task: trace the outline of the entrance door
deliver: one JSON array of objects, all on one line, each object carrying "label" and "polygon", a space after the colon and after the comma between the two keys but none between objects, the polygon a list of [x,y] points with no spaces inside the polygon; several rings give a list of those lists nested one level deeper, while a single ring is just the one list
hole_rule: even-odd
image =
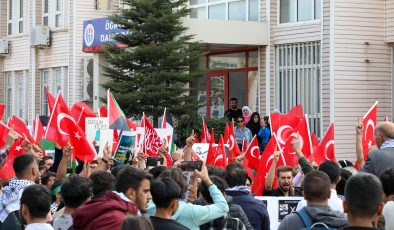
[{"label": "entrance door", "polygon": [[248,103],[247,92],[247,79],[245,71],[220,71],[213,73],[207,74],[207,115],[214,118],[219,118],[223,117],[225,112],[228,108],[230,99],[234,97],[238,99],[238,107],[241,108]]}]

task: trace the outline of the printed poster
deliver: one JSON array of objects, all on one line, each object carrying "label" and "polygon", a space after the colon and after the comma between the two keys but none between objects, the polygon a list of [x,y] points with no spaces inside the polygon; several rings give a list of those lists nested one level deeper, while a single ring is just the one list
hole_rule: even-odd
[{"label": "printed poster", "polygon": [[123,131],[119,140],[119,143],[117,148],[114,154],[114,157],[116,161],[116,164],[123,164],[128,161],[131,157],[133,157],[135,153],[134,151],[135,133],[131,131]]},{"label": "printed poster", "polygon": [[98,118],[86,118],[85,125],[85,132],[87,140],[93,145],[96,150],[97,156],[102,158],[103,154],[103,150],[107,142],[109,146],[112,146],[113,142],[113,130],[109,128],[109,121],[107,117],[99,117],[101,118],[96,117]]}]

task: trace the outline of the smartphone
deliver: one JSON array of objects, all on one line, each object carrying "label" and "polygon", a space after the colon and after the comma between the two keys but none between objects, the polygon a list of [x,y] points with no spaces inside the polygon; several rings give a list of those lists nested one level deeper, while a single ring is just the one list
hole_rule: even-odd
[{"label": "smartphone", "polygon": [[163,157],[147,157],[146,165],[147,167],[150,166],[155,166],[153,167],[157,166],[157,162],[160,162],[160,164],[163,164],[163,159],[164,161]]},{"label": "smartphone", "polygon": [[202,161],[182,161],[181,164],[181,169],[184,171],[194,171],[196,169],[199,171],[201,171],[203,163]]}]

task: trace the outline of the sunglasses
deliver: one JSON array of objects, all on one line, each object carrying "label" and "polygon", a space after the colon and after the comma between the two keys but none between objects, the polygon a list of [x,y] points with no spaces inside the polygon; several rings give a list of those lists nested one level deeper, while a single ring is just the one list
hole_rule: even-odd
[{"label": "sunglasses", "polygon": [[237,123],[243,123],[245,121],[241,120],[238,120]]}]

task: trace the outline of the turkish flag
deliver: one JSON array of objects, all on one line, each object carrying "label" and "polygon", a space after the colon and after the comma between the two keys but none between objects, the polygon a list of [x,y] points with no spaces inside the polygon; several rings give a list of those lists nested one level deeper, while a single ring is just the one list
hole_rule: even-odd
[{"label": "turkish flag", "polygon": [[326,132],[325,135],[322,140],[319,144],[316,152],[314,152],[314,159],[317,164],[318,165],[327,160],[328,160],[336,162],[336,158],[334,150],[334,145],[335,147],[334,140],[334,123],[331,123]]},{"label": "turkish flag", "polygon": [[246,138],[243,139],[242,149],[242,153],[245,153],[247,149],[248,145],[247,144]]},{"label": "turkish flag", "polygon": [[270,115],[271,127],[271,132],[276,134],[280,145],[283,146],[285,145],[287,140],[290,136],[296,129],[301,119],[295,116],[286,114],[272,114]]},{"label": "turkish flag", "polygon": [[163,144],[161,139],[152,125],[145,115],[144,113],[143,118],[145,127],[144,140],[144,150],[147,152],[144,152],[150,156],[157,156],[158,154],[158,148],[160,148]]},{"label": "turkish flag", "polygon": [[216,152],[214,162],[214,166],[216,166],[220,168],[226,168],[226,162],[227,162],[225,150],[223,137],[221,134],[220,137]]},{"label": "turkish flag", "polygon": [[316,154],[319,143],[319,141],[314,132],[312,130],[311,134],[311,138],[313,153],[312,155],[308,157],[308,159],[311,163],[313,160],[313,155]]},{"label": "turkish flag", "polygon": [[303,108],[302,110],[302,106],[301,104],[299,105],[294,106],[291,110],[288,111],[287,115],[289,115],[295,117],[299,119],[302,119],[304,117]]},{"label": "turkish flag", "polygon": [[234,123],[233,120],[229,126],[226,124],[226,128],[228,127],[228,138],[224,140],[227,145],[228,143],[229,148],[229,152],[228,163],[229,165],[232,161],[233,163],[234,158],[239,157],[237,156],[241,155],[241,152],[236,142],[235,143],[234,132]]},{"label": "turkish flag", "polygon": [[364,128],[363,132],[362,141],[363,149],[364,161],[366,161],[369,152],[371,147],[372,146],[376,145],[374,138],[374,133],[377,122],[377,107],[378,101],[377,101],[364,116],[362,121],[363,123]]},{"label": "turkish flag", "polygon": [[[210,141],[207,155],[206,160],[206,164],[209,165],[214,165],[215,158],[216,154],[216,150],[213,145],[215,144],[214,142],[214,138],[210,139]],[[211,132],[211,136],[214,136],[214,130],[212,127]]]},{"label": "turkish flag", "polygon": [[301,149],[301,150],[307,159],[311,156],[313,152],[311,139],[309,129],[308,120],[306,116],[299,122],[299,123],[296,129],[293,130],[293,131],[288,138],[287,137],[286,144],[283,146],[279,146],[282,148],[285,161],[284,163],[289,166],[294,166],[298,164],[298,158],[291,145],[291,143],[296,137],[297,139],[297,132],[298,132]]},{"label": "turkish flag", "polygon": [[258,167],[260,156],[260,152],[257,139],[257,136],[255,135],[252,140],[250,144],[246,150],[244,156],[249,162],[247,166],[253,169],[257,169]]},{"label": "turkish flag", "polygon": [[4,113],[5,107],[5,105],[4,104],[0,104],[0,121],[2,118]]},{"label": "turkish flag", "polygon": [[76,127],[76,122],[70,114],[70,112],[62,96],[59,93],[55,101],[53,109],[48,122],[44,139],[46,139],[58,144],[62,147],[66,146],[69,140],[69,136],[72,130],[70,123],[73,123]]},{"label": "turkish flag", "polygon": [[55,101],[54,107],[52,112],[47,126],[45,135],[45,139],[52,141],[58,144],[62,147],[66,146],[69,141],[74,148],[74,154],[79,160],[91,162],[96,156],[96,152],[93,146],[87,141],[85,133],[70,114],[70,112],[62,96],[59,93]]},{"label": "turkish flag", "polygon": [[99,111],[100,115],[99,113],[100,117],[108,117],[108,115],[107,108],[103,105],[102,105]]},{"label": "turkish flag", "polygon": [[30,134],[30,133],[24,122],[16,116],[14,114],[9,121],[8,126],[12,128],[13,128],[14,131],[23,137],[26,136],[30,143],[36,143]]},{"label": "turkish flag", "polygon": [[136,130],[137,126],[137,125],[128,119],[126,119],[127,124],[130,129],[134,131]]},{"label": "turkish flag", "polygon": [[[203,121],[201,133],[200,139],[201,143],[209,143],[211,138],[211,134],[210,136],[209,131],[206,125],[205,119],[203,119]],[[212,138],[214,138],[213,136]]]},{"label": "turkish flag", "polygon": [[41,122],[38,116],[35,117],[37,118],[33,120],[33,137],[35,141],[35,143],[39,143],[40,141],[43,137],[45,133],[45,131]]},{"label": "turkish flag", "polygon": [[[261,196],[263,192],[266,180],[266,177],[269,170],[272,164],[274,157],[275,148],[277,144],[274,137],[271,137],[259,161],[258,162],[258,166],[255,177],[253,183],[251,187],[251,191],[257,196]],[[277,168],[280,166],[284,165],[283,161],[281,156],[279,156],[278,161],[276,167]],[[273,184],[276,184],[276,180],[274,180]]]},{"label": "turkish flag", "polygon": [[49,92],[48,87],[45,87],[45,90],[47,98],[49,108],[49,112],[52,113],[54,104],[55,103],[55,99],[53,95]]},{"label": "turkish flag", "polygon": [[24,139],[22,138],[17,139],[14,144],[9,150],[9,154],[4,164],[0,170],[0,177],[3,182],[6,182],[12,178],[15,174],[13,167],[13,164],[14,160],[16,157],[25,153],[25,151],[21,146]]},{"label": "turkish flag", "polygon": [[82,102],[78,102],[74,104],[71,110],[71,114],[79,126],[85,131],[85,122],[86,118],[92,117],[96,117],[96,115],[89,107],[89,106]]},{"label": "turkish flag", "polygon": [[117,130],[114,130],[113,135],[113,139],[112,150],[113,154],[116,150],[118,146],[119,142],[119,135]]},{"label": "turkish flag", "polygon": [[6,140],[9,130],[4,123],[0,121],[0,149],[6,144]]}]

